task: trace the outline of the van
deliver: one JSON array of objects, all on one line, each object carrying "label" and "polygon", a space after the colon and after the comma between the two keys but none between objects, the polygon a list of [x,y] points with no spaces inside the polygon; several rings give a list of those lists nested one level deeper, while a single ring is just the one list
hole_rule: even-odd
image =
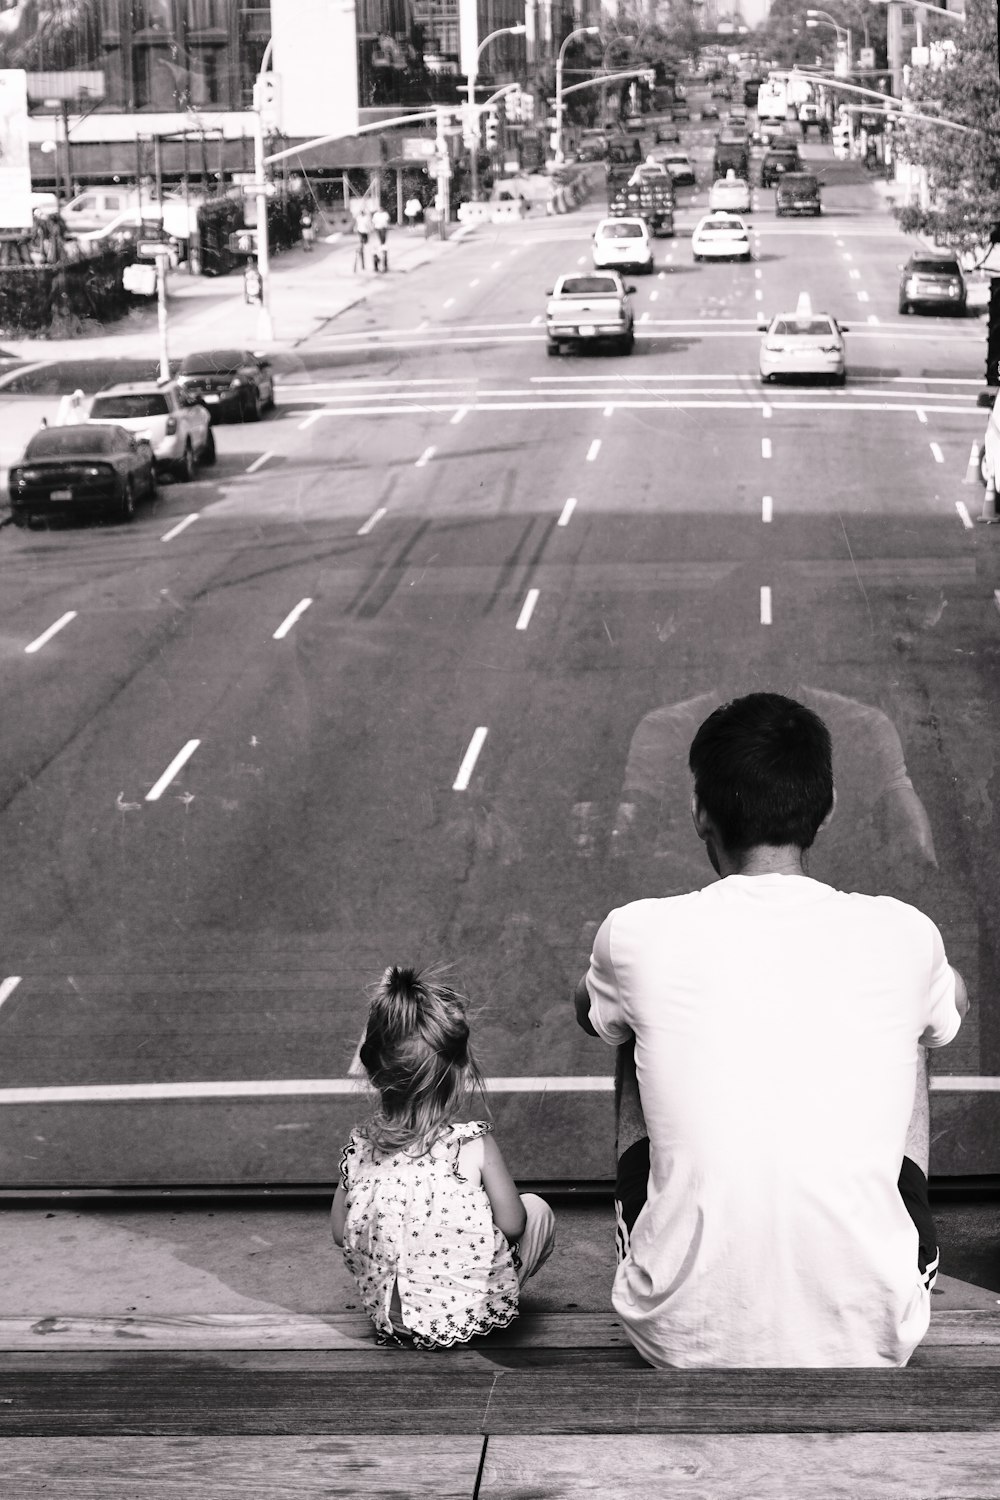
[{"label": "van", "polygon": [[62,210],[63,221],[69,234],[86,233],[102,229],[125,212],[139,208],[139,195],[133,190],[121,185],[89,187],[67,203]]},{"label": "van", "polygon": [[813,174],[791,171],[777,178],[775,196],[775,210],[777,218],[789,214],[808,214],[816,216],[821,215],[821,204],[820,187],[818,180]]}]

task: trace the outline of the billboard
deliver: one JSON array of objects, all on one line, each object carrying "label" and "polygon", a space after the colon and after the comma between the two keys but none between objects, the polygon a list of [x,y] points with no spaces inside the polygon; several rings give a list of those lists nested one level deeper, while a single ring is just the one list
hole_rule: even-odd
[{"label": "billboard", "polygon": [[29,229],[32,224],[31,178],[29,163],[26,71],[19,69],[0,70],[0,229]]},{"label": "billboard", "polygon": [[271,0],[272,68],[281,80],[279,129],[290,137],[351,136],[358,129],[358,92],[356,14],[351,0]]}]

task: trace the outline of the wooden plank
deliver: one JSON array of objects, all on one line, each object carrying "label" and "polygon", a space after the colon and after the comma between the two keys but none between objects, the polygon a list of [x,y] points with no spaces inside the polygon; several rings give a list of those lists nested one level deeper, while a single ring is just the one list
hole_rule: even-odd
[{"label": "wooden plank", "polygon": [[198,1438],[60,1438],[0,1440],[0,1460],[5,1494],[23,1500],[136,1500],[206,1500],[250,1500],[308,1500],[309,1496],[391,1500],[472,1500],[484,1441],[480,1436],[429,1437],[372,1435],[361,1438],[255,1437],[236,1439]]},{"label": "wooden plank", "polygon": [[576,1500],[589,1494],[604,1500],[650,1500],[650,1496],[670,1496],[672,1500],[772,1500],[793,1495],[796,1500],[986,1500],[996,1500],[1000,1450],[995,1435],[949,1432],[932,1434],[767,1435],[547,1437],[489,1438],[478,1500]]},{"label": "wooden plank", "polygon": [[[253,1314],[162,1315],[137,1317],[91,1316],[0,1317],[0,1351],[112,1349],[119,1350],[126,1346],[158,1350],[296,1349],[356,1352],[376,1347],[372,1323],[363,1314]],[[511,1326],[471,1343],[474,1348],[542,1347],[622,1349],[630,1346],[619,1318],[611,1311],[537,1313],[528,1309]],[[988,1306],[951,1310],[935,1310],[925,1344],[1000,1344],[1000,1310],[994,1293],[982,1293],[991,1300]]]},{"label": "wooden plank", "polygon": [[949,1369],[946,1380],[939,1369],[921,1367],[893,1370],[851,1369],[652,1371],[613,1370],[591,1373],[575,1368],[563,1370],[557,1383],[546,1371],[506,1371],[493,1387],[484,1426],[489,1434],[727,1432],[1000,1431],[1000,1367],[992,1366]]}]

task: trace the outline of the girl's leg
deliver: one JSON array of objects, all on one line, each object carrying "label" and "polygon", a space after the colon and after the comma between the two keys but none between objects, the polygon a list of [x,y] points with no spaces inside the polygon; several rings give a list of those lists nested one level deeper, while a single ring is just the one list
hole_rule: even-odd
[{"label": "girl's leg", "polygon": [[555,1218],[551,1207],[540,1197],[531,1193],[520,1195],[527,1217],[526,1226],[517,1244],[517,1253],[521,1264],[518,1273],[519,1284],[523,1287],[526,1280],[538,1270],[553,1251],[555,1239]]}]

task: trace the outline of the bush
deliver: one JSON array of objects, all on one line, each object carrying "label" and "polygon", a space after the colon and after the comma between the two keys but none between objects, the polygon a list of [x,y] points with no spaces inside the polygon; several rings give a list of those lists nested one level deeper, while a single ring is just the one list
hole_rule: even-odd
[{"label": "bush", "polygon": [[73,336],[89,323],[109,323],[125,315],[133,305],[131,296],[122,285],[123,268],[134,258],[129,252],[114,247],[55,266],[16,265],[0,267],[0,332],[9,337],[36,335]]}]

